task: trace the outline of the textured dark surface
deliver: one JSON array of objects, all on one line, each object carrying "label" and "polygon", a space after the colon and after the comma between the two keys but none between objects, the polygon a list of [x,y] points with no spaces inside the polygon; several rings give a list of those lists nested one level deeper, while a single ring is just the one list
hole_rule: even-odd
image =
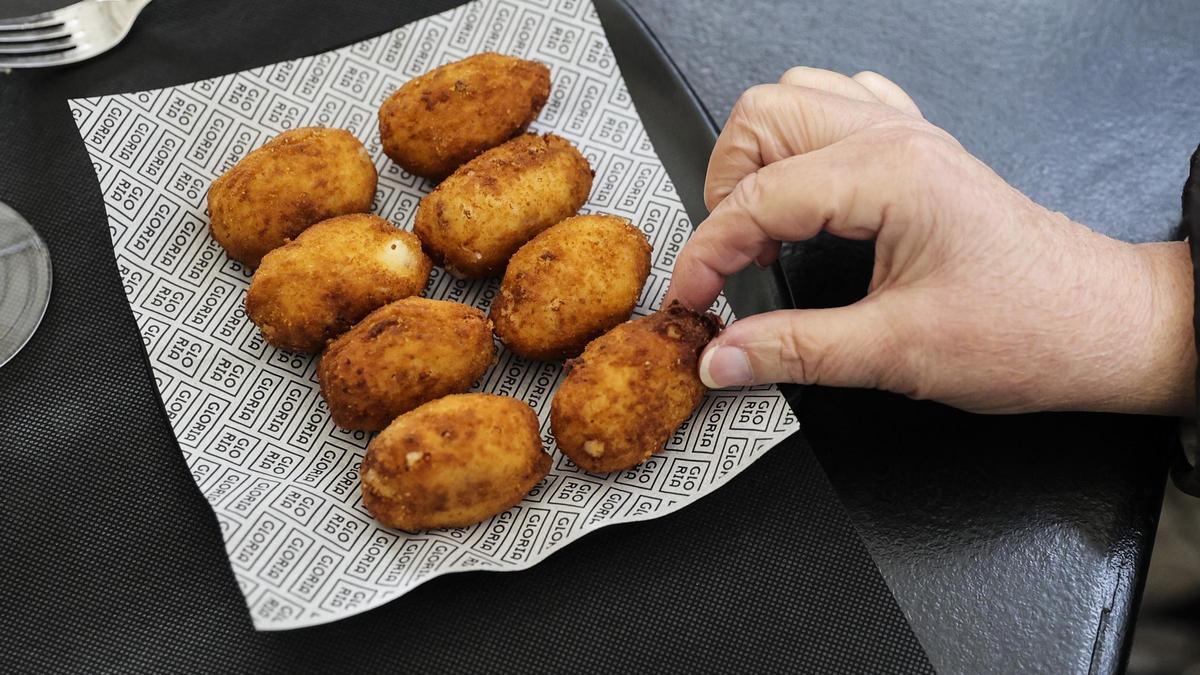
[{"label": "textured dark surface", "polygon": [[[420,16],[449,3],[293,3],[288,6],[157,1],[148,8],[128,41],[103,59],[70,69],[0,75],[0,197],[24,214],[46,239],[55,261],[55,290],[43,327],[24,351],[0,372],[0,582],[0,671],[300,672],[305,671],[509,672],[760,671],[928,672],[929,664],[811,453],[799,437],[777,448],[720,491],[667,518],[597,531],[528,571],[499,574],[473,573],[444,576],[381,608],[331,625],[281,633],[254,633],[226,559],[216,522],[192,481],[159,405],[111,254],[99,191],[64,98],[141,89],[216,75],[345,43]],[[636,49],[640,83],[629,83],[636,102],[647,83],[660,87],[642,113],[670,117],[656,126],[673,132],[658,145],[674,174],[689,201],[697,194],[695,173],[712,141],[711,128],[627,17],[617,43]]]},{"label": "textured dark surface", "polygon": [[741,0],[727,4],[705,0],[634,0],[637,8],[718,120],[724,120],[740,92],[753,83],[776,81],[788,67],[800,64],[852,73],[870,68],[886,75],[908,90],[927,118],[954,134],[966,147],[1035,200],[1112,236],[1138,241],[1168,238],[1179,217],[1179,193],[1187,174],[1188,157],[1200,140],[1200,87],[1199,9],[1194,1],[1056,0],[997,2],[990,0]]},{"label": "textured dark surface", "polygon": [[[1045,205],[1111,235],[1134,241],[1168,238],[1179,217],[1179,197],[1191,151],[1200,139],[1200,62],[1194,37],[1200,32],[1200,13],[1192,1],[1132,3],[1121,0],[1055,0],[1048,2],[821,0],[802,2],[684,0],[637,3],[640,11],[717,119],[724,119],[740,92],[751,84],[776,80],[788,67],[801,64],[843,71],[878,70],[904,86],[931,121],[946,128],[1017,187]],[[802,406],[803,427],[936,667],[945,672],[1111,670],[1127,645],[1130,612],[1154,532],[1171,427],[1165,420],[1076,415],[982,418],[880,394],[809,390]],[[785,257],[800,305],[817,306],[848,303],[865,292],[870,270],[870,247],[825,240]]]}]

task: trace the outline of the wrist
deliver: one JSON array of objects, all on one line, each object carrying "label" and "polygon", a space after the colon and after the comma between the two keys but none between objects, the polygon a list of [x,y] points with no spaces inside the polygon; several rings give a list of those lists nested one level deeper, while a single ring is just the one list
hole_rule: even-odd
[{"label": "wrist", "polygon": [[1193,416],[1196,360],[1192,323],[1193,280],[1187,244],[1180,242],[1129,244],[1089,232],[1075,245],[1089,272],[1081,275],[1079,292],[1070,294],[1081,303],[1066,311],[1068,327],[1047,362],[1041,363],[1044,409]]},{"label": "wrist", "polygon": [[1195,389],[1197,360],[1193,325],[1194,299],[1194,280],[1188,244],[1184,242],[1162,242],[1135,245],[1136,254],[1143,260],[1150,288],[1151,308],[1144,315],[1144,363],[1135,369],[1134,382],[1141,382],[1137,398],[1144,409],[1128,411],[1192,417],[1195,413]]}]

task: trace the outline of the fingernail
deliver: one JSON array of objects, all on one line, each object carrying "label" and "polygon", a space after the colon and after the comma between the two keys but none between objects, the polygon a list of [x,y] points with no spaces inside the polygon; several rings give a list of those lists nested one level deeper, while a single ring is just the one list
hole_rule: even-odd
[{"label": "fingernail", "polygon": [[747,354],[741,348],[726,346],[722,346],[707,351],[702,357],[699,368],[701,379],[707,387],[716,389],[726,387],[747,385],[753,383],[753,374]]}]

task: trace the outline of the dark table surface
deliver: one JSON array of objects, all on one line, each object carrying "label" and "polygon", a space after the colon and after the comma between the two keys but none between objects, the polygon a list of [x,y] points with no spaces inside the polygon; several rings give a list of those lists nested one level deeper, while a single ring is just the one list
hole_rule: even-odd
[{"label": "dark table surface", "polygon": [[[1057,0],[1042,2],[833,0],[712,2],[704,0],[653,0],[634,3],[713,114],[723,120],[742,90],[754,83],[775,81],[788,67],[801,64],[843,71],[878,70],[906,88],[926,115],[1032,198],[1100,231],[1130,241],[1166,240],[1177,222],[1188,157],[1200,139],[1199,11],[1191,1],[1131,3],[1120,0]],[[1157,516],[1171,426],[1168,421],[1091,415],[1041,415],[988,419],[881,394],[813,389],[802,406],[802,426],[935,666],[943,672],[1015,671],[1066,672],[1111,666],[1130,630],[1129,603],[1135,600]],[[795,250],[786,260],[801,305],[821,306],[849,301],[866,291],[871,249],[829,241]]]},{"label": "dark table surface", "polygon": [[[1040,415],[986,418],[877,393],[813,388],[803,393],[802,426],[935,666],[942,672],[1112,670],[1127,645],[1131,615],[1153,535],[1172,431],[1168,420],[1096,415]],[[775,79],[793,64],[883,72],[908,90],[930,120],[946,128],[1014,185],[1049,207],[1111,235],[1137,241],[1166,238],[1175,222],[1187,158],[1199,137],[1200,65],[1192,38],[1200,28],[1200,13],[1183,0],[1137,6],[1117,0],[995,4],[981,0],[895,3],[876,0],[790,2],[677,0],[632,1],[718,120],[723,119],[744,87]],[[818,306],[848,302],[864,292],[870,267],[870,248],[826,239],[789,252],[788,267],[801,305]],[[22,0],[4,8],[4,14],[18,14],[21,7],[63,4]]]}]

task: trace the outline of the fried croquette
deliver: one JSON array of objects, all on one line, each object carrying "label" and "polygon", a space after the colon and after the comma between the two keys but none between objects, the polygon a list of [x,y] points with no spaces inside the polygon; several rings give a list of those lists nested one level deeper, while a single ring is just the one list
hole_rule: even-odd
[{"label": "fried croquette", "polygon": [[489,312],[497,335],[511,351],[528,358],[550,360],[577,356],[588,342],[629,318],[649,273],[651,248],[644,235],[626,219],[609,215],[584,215],[568,218],[541,233],[520,248],[509,261],[499,292]]},{"label": "fried croquette", "polygon": [[495,347],[491,334],[492,324],[480,310],[460,303],[411,297],[388,304],[373,312],[346,333],[329,344],[317,367],[320,389],[335,423],[342,428],[372,431],[383,429],[396,417],[426,402],[449,394],[467,391],[495,359]]},{"label": "fried croquette", "polygon": [[211,233],[231,258],[252,268],[257,267],[265,254],[297,236],[311,225],[335,216],[368,211],[374,198],[377,180],[376,168],[362,143],[346,130],[311,127],[285,131],[250,153],[213,182],[207,194]]},{"label": "fried croquette", "polygon": [[384,152],[409,173],[436,180],[446,177],[462,164],[524,131],[546,103],[550,90],[550,70],[541,63],[493,53],[482,53],[437,68],[404,84],[383,103],[379,111],[380,133]]},{"label": "fried croquette", "polygon": [[266,255],[253,278],[245,300],[247,316],[259,327],[267,343],[289,351],[316,352],[374,310],[390,302],[418,294],[423,290],[433,263],[422,251],[419,240],[414,234],[398,229],[382,217],[368,214],[351,214],[326,220],[311,226],[292,241]]},{"label": "fried croquette", "polygon": [[586,159],[567,140],[552,134],[541,136],[526,133],[486,152],[461,167],[420,202],[413,227],[431,257],[454,275],[465,278],[480,278],[499,274],[518,248],[542,231],[576,213],[586,200],[591,189],[593,173]]},{"label": "fried croquette", "polygon": [[537,417],[527,404],[512,398],[490,394],[474,393],[448,396],[429,402],[399,417],[371,442],[361,466],[363,504],[375,519],[387,526],[413,532],[434,528],[461,527],[479,523],[516,505],[548,472],[552,459],[543,450]]},{"label": "fried croquette", "polygon": [[588,344],[580,358],[567,362],[569,372],[554,396],[551,412],[551,428],[560,450],[585,471],[601,473],[631,469],[662,449],[674,431],[694,412],[706,390],[697,373],[699,353],[721,328],[720,319],[710,313],[701,315],[674,302],[669,308],[622,324]]}]

